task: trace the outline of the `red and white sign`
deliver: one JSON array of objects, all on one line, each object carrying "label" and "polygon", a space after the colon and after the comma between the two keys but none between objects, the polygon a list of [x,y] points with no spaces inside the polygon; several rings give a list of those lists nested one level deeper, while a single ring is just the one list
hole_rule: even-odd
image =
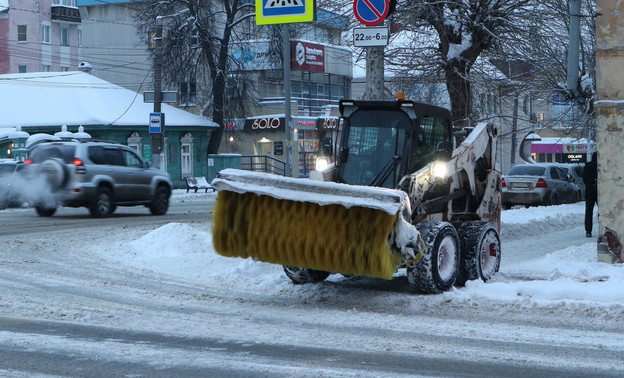
[{"label": "red and white sign", "polygon": [[380,24],[388,14],[390,6],[389,0],[354,0],[354,13],[357,19],[363,24],[367,26],[374,26]]},{"label": "red and white sign", "polygon": [[291,41],[291,69],[318,72],[325,72],[325,47],[322,45],[299,41]]}]

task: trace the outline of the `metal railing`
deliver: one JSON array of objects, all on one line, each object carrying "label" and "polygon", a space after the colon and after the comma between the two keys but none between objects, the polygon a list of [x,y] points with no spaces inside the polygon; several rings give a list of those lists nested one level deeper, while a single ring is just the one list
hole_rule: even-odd
[{"label": "metal railing", "polygon": [[286,175],[286,162],[280,160],[267,155],[242,155],[241,158],[241,169],[262,172],[271,173],[284,176]]}]

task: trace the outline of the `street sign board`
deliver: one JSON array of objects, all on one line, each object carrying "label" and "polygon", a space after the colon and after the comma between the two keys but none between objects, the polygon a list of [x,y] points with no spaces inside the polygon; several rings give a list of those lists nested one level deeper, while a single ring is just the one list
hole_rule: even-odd
[{"label": "street sign board", "polygon": [[354,0],[354,12],[357,19],[366,26],[374,26],[380,24],[388,14],[390,6],[389,0]]},{"label": "street sign board", "polygon": [[[176,91],[165,91],[161,92],[161,102],[164,103],[176,103],[178,102],[177,93]],[[154,103],[155,99],[155,95],[153,91],[145,91],[143,94],[144,99],[144,103]]]},{"label": "street sign board", "polygon": [[258,25],[279,24],[288,23],[309,22],[314,20],[315,16],[315,0],[255,0],[256,8],[256,22]]},{"label": "street sign board", "polygon": [[388,44],[389,34],[389,27],[366,27],[362,28],[353,28],[353,42],[354,46],[358,47],[379,46],[385,46]]},{"label": "street sign board", "polygon": [[161,133],[162,131],[162,113],[150,113],[149,122],[149,132],[152,133]]}]

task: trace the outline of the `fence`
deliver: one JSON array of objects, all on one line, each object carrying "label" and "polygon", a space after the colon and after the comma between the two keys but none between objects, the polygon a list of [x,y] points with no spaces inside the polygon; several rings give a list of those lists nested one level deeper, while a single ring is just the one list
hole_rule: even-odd
[{"label": "fence", "polygon": [[270,173],[286,176],[286,162],[276,159],[270,156],[264,155],[242,155],[241,158],[241,169],[253,171],[265,172]]}]

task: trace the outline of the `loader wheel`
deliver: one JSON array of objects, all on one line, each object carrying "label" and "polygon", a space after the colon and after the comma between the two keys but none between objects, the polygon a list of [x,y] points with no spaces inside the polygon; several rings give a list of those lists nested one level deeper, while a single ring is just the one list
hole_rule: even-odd
[{"label": "loader wheel", "polygon": [[301,284],[319,282],[324,280],[331,274],[328,272],[305,268],[294,267],[290,266],[283,266],[284,271],[294,284]]},{"label": "loader wheel", "polygon": [[496,228],[491,223],[480,221],[474,221],[470,222],[465,222],[458,230],[460,245],[461,257],[459,274],[456,283],[463,286],[466,281],[480,279],[486,282],[499,270],[501,255],[501,247],[500,238]]},{"label": "loader wheel", "polygon": [[460,260],[459,238],[453,225],[447,222],[435,221],[430,221],[415,225],[426,243],[426,247],[422,257],[418,262],[407,265],[407,275],[410,286],[417,292],[428,294],[437,294],[449,290],[454,283],[458,275]]}]

